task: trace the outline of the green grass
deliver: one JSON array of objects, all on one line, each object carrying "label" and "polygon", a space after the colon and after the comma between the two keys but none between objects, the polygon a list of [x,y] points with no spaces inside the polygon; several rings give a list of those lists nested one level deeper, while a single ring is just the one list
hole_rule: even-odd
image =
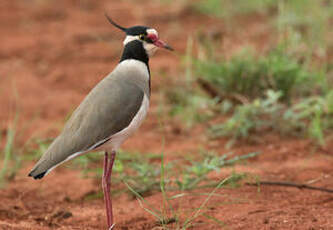
[{"label": "green grass", "polygon": [[192,69],[193,61],[192,55],[193,45],[193,40],[190,36],[187,41],[186,53],[182,60],[185,71],[185,77],[177,79],[171,87],[166,87],[162,89],[162,96],[160,102],[160,116],[165,114],[169,117],[173,118],[180,117],[180,122],[185,125],[185,128],[191,128],[194,124],[198,123],[202,123],[206,121],[214,114],[210,112],[213,107],[216,103],[206,96],[205,92],[204,92],[197,86],[193,77],[193,67]]},{"label": "green grass", "polygon": [[[231,166],[235,164],[257,155],[257,152],[239,156],[235,156],[231,153],[221,155],[214,152],[210,152],[203,150],[196,154],[191,153],[189,157],[185,156],[177,160],[165,164],[164,155],[164,150],[161,154],[120,151],[117,156],[114,169],[113,183],[118,190],[113,192],[117,193],[126,191],[126,187],[132,198],[136,198],[143,209],[157,218],[157,225],[159,225],[164,229],[170,229],[170,226],[177,226],[171,229],[187,229],[194,224],[196,218],[200,216],[214,222],[218,226],[224,226],[223,222],[211,216],[207,215],[205,206],[211,197],[215,195],[216,191],[223,186],[235,187],[247,175],[234,173],[229,177],[220,181],[209,178],[209,173],[220,170],[223,167]],[[102,173],[101,164],[102,153],[90,153],[74,159],[68,166],[72,168],[76,168],[83,169],[83,175],[96,177],[100,179]],[[172,202],[187,195],[196,196],[191,191],[203,188],[213,188],[212,192],[198,195],[206,197],[200,206],[192,210],[184,220],[181,206],[175,209]],[[155,207],[150,204],[145,198],[154,192],[162,192],[162,201],[161,206]],[[48,147],[50,140],[40,140],[35,143],[39,145],[36,151],[32,152],[33,158],[38,158]],[[89,200],[102,197],[102,193],[96,193],[88,195],[84,198]],[[187,165],[184,167],[179,167],[179,165]],[[173,192],[181,192],[175,194]],[[127,187],[122,186],[123,184]]]},{"label": "green grass", "polygon": [[175,180],[177,186],[177,190],[185,191],[187,190],[191,190],[195,189],[199,187],[201,188],[208,187],[212,185],[212,181],[207,178],[208,174],[213,171],[217,171],[223,167],[232,165],[237,162],[250,158],[254,157],[259,153],[251,153],[241,156],[236,156],[231,158],[232,153],[226,154],[220,156],[214,152],[208,152],[204,154],[203,159],[199,160],[190,160],[188,166],[185,166],[183,172]]},{"label": "green grass", "polygon": [[333,0],[283,0],[279,1],[273,0],[253,0],[249,1],[237,0],[202,0],[192,4],[196,11],[212,16],[221,17],[224,19],[226,27],[232,30],[236,27],[243,28],[234,18],[235,16],[244,15],[249,15],[253,13],[260,13],[265,15],[265,20],[268,25],[272,25],[275,29],[276,37],[277,35],[281,43],[292,36],[300,38],[297,42],[298,49],[307,49],[307,57],[306,61],[309,61],[313,55],[325,58],[328,46],[332,45],[332,41],[329,37],[329,33],[332,29],[330,21],[333,16]]},{"label": "green grass", "polygon": [[[217,171],[222,167],[227,167],[257,155],[257,153],[252,153],[245,155],[232,157],[232,153],[220,155],[214,152],[203,151],[199,154],[191,154],[190,160],[185,157],[169,163],[165,164],[161,154],[147,153],[140,153],[123,151],[119,151],[117,155],[113,172],[115,175],[112,183],[121,186],[117,186],[118,190],[114,190],[115,194],[124,192],[124,187],[120,185],[124,182],[143,197],[151,195],[154,192],[162,192],[163,195],[167,191],[188,191],[196,189],[216,186],[216,181],[209,180],[208,174],[214,170]],[[90,153],[81,156],[66,164],[69,168],[82,170],[82,176],[87,177],[95,177],[99,179],[102,175],[101,161],[102,157],[102,153]],[[37,160],[45,151],[50,143],[50,140],[40,140],[35,151],[31,151],[30,158]],[[89,194],[85,199],[94,199],[100,197],[102,194]],[[170,208],[168,204],[165,205]]]},{"label": "green grass", "polygon": [[[326,49],[328,45],[327,39],[315,39],[314,34],[323,37],[327,36],[328,20],[332,15],[331,8],[323,9],[325,4],[321,1],[304,6],[299,6],[299,8],[305,7],[304,12],[308,12],[310,8],[305,8],[312,6],[317,13],[311,12],[302,19],[302,11],[297,8],[298,1],[289,5],[290,1],[278,4],[278,12],[276,18],[279,28],[277,32],[281,35],[280,43],[265,54],[259,56],[249,49],[245,49],[228,59],[219,57],[211,48],[204,44],[199,43],[200,59],[190,58],[192,54],[191,49],[186,53],[185,58],[189,64],[185,65],[185,84],[181,84],[181,87],[174,87],[165,94],[167,101],[171,106],[171,114],[185,117],[193,124],[221,116],[226,118],[226,123],[215,123],[210,130],[213,137],[228,136],[231,144],[239,139],[256,138],[258,134],[272,131],[286,135],[295,135],[315,140],[320,145],[325,145],[325,139],[333,128],[330,119],[332,115],[331,111],[332,71],[330,63],[326,62]],[[317,15],[321,8],[324,12],[321,19],[309,20]],[[293,14],[294,18],[285,20]],[[201,55],[204,51],[209,55]]]},{"label": "green grass", "polygon": [[166,88],[164,91],[165,104],[170,105],[169,109],[165,112],[169,115],[168,116],[173,118],[180,117],[181,124],[184,124],[185,128],[191,128],[194,124],[198,123],[202,123],[206,121],[211,118],[213,114],[210,110],[215,106],[216,102],[207,97],[203,91],[193,84],[190,86],[183,85],[180,81],[177,84],[172,87]]},{"label": "green grass", "polygon": [[3,158],[2,162],[2,166],[0,172],[0,188],[3,188],[8,180],[10,180],[14,178],[18,169],[20,168],[21,159],[16,150],[15,145],[16,129],[16,125],[18,117],[17,113],[16,116],[12,124],[8,125],[5,140],[5,146],[2,152],[1,153],[2,158]]},{"label": "green grass", "polygon": [[[244,161],[249,158],[255,157],[258,153],[252,153],[239,156],[235,156],[231,153],[220,155],[215,152],[202,151],[198,154],[193,154],[189,157],[185,157],[165,164],[164,155],[164,150],[161,154],[143,153],[134,153],[123,151],[119,152],[116,159],[116,165],[112,182],[118,190],[113,193],[125,192],[126,188],[131,197],[137,199],[142,209],[154,216],[157,221],[157,225],[164,229],[188,229],[199,216],[202,216],[208,220],[212,221],[218,226],[224,226],[223,222],[205,214],[207,202],[215,194],[217,190],[223,186],[235,187],[238,186],[240,181],[246,177],[246,174],[233,173],[227,178],[219,181],[208,177],[212,171],[218,171],[223,167],[231,166]],[[183,218],[184,214],[181,205],[177,205],[177,209],[172,205],[178,199],[182,198],[187,195],[195,196],[194,189],[206,189],[213,188],[212,192],[198,195],[207,197],[198,208],[193,209],[185,219]],[[95,176],[99,178],[101,173],[100,163],[94,161],[90,162],[90,167],[86,168],[86,160],[75,161],[75,167],[82,167],[87,171],[86,176]],[[160,206],[152,206],[147,199],[153,192],[161,192],[162,198]],[[90,194],[84,199],[94,199],[99,198],[103,195],[100,193],[96,194]],[[185,166],[180,168],[179,165]],[[94,170],[94,165],[97,166]]]},{"label": "green grass", "polygon": [[[200,155],[194,156],[192,154],[193,159],[180,158],[179,160],[165,164],[163,158],[160,154],[144,153],[133,153],[124,151],[120,151],[117,155],[114,170],[115,176],[112,183],[120,185],[118,192],[124,192],[123,188],[121,184],[124,182],[143,197],[151,195],[154,192],[162,192],[163,195],[167,191],[189,191],[195,189],[216,186],[216,182],[209,180],[208,176],[213,170],[218,171],[220,168],[230,166],[234,164],[256,156],[259,153],[252,153],[240,156],[236,156],[232,157],[232,153],[220,155],[214,152],[205,152]],[[90,153],[76,158],[70,166],[83,169],[83,176],[92,176],[98,178],[102,176],[101,160],[101,155],[96,153]]]},{"label": "green grass", "polygon": [[[171,196],[169,196],[164,191],[161,208],[155,207],[149,203],[146,199],[128,184],[129,183],[124,182],[128,188],[133,194],[137,199],[142,209],[154,216],[157,220],[162,229],[168,230],[170,229],[185,230],[193,226],[195,221],[198,217],[203,216],[210,220],[213,220],[217,226],[224,227],[225,225],[222,221],[208,215],[205,215],[205,208],[208,202],[216,193],[218,189],[227,184],[234,183],[235,181],[239,181],[239,174],[232,174],[232,175],[216,183],[213,189],[210,193],[204,195],[207,196],[198,208],[194,208],[192,212],[182,221],[180,215],[181,209],[181,205],[179,205],[178,210],[174,210],[172,206],[170,201],[184,197],[187,194],[182,193]],[[168,203],[169,210],[165,210],[165,203]],[[174,223],[171,229],[168,225]],[[168,212],[170,213],[168,216]]]},{"label": "green grass", "polygon": [[244,51],[239,54],[234,55],[230,60],[207,60],[203,61],[197,60],[195,64],[195,75],[203,82],[210,85],[219,99],[224,99],[224,97],[228,97],[237,101],[242,102],[250,101],[259,97],[263,97],[266,90],[269,89],[283,93],[279,99],[290,102],[292,96],[301,96],[309,93],[316,88],[320,88],[319,82],[323,79],[321,72],[308,70],[306,66],[300,64],[298,60],[285,52],[283,48],[275,48],[266,55],[256,58],[250,51]]},{"label": "green grass", "polygon": [[325,133],[333,129],[333,123],[331,118],[333,114],[333,103],[332,105],[333,90],[332,90],[324,96],[311,96],[294,103],[289,107],[279,102],[282,93],[269,90],[265,99],[257,99],[250,103],[237,105],[232,116],[223,123],[212,126],[211,131],[213,137],[226,136],[231,137],[231,142],[241,139],[256,137],[255,133],[261,133],[261,131],[274,130],[285,135],[292,135],[290,134],[307,136],[315,140],[321,145],[325,145]]},{"label": "green grass", "polygon": [[[234,180],[235,175],[233,175],[231,176],[226,178],[220,181],[217,185],[212,191],[206,198],[200,206],[191,216],[187,217],[181,229],[187,229],[191,225],[193,221],[201,215],[202,215],[203,209],[211,198],[216,192],[219,189],[225,184],[229,182]],[[217,221],[219,225],[220,225],[220,221]]]},{"label": "green grass", "polygon": [[39,160],[42,155],[47,149],[51,143],[54,139],[52,138],[42,139],[38,138],[34,138],[27,141],[27,143],[25,145],[25,152],[28,153],[24,155],[24,159],[27,161],[32,161],[32,160],[36,161]]},{"label": "green grass", "polygon": [[242,15],[255,12],[260,13],[268,13],[275,16],[283,15],[280,19],[286,24],[296,25],[317,23],[317,21],[324,20],[328,17],[333,15],[333,9],[332,0],[292,0],[288,1],[284,0],[279,1],[273,0],[254,0],[250,1],[236,0],[202,0],[194,3],[193,6],[198,12],[223,18],[230,17],[237,15]]},{"label": "green grass", "polygon": [[[245,50],[227,60],[214,58],[214,54],[206,60],[191,59],[192,69],[186,68],[186,82],[178,87],[172,87],[165,92],[165,97],[171,106],[170,115],[179,115],[192,125],[222,115],[229,118],[222,124],[214,124],[210,130],[213,137],[226,136],[231,137],[229,145],[239,139],[256,138],[256,134],[262,133],[262,131],[273,131],[286,135],[294,135],[311,138],[321,145],[325,145],[325,135],[333,128],[330,119],[331,113],[332,88],[329,84],[329,74],[325,64],[321,66],[314,66],[307,62],[302,62],[304,56],[295,53],[289,48],[293,42],[286,41],[273,49],[265,55],[257,57],[249,50]],[[188,60],[189,53],[186,57]]]},{"label": "green grass", "polygon": [[8,171],[10,161],[12,157],[13,152],[14,140],[15,132],[15,128],[8,128],[6,138],[6,144],[3,153],[3,162],[2,167],[0,173],[0,187],[3,187],[5,184],[6,179],[6,175]]},{"label": "green grass", "polygon": [[315,45],[316,44],[325,44],[329,27],[329,21],[333,14],[333,0],[318,0],[314,1],[310,0],[294,0],[290,1],[281,1],[275,4],[279,7],[279,11],[277,17],[277,24],[280,29],[285,30],[291,28],[302,34],[309,44]]},{"label": "green grass", "polygon": [[326,95],[322,96],[318,96],[318,95],[305,98],[292,106],[283,113],[283,121],[289,125],[289,129],[297,129],[305,132],[307,136],[317,141],[321,146],[325,145],[325,137],[328,132],[333,130],[333,123],[332,119],[333,113],[333,88]]}]

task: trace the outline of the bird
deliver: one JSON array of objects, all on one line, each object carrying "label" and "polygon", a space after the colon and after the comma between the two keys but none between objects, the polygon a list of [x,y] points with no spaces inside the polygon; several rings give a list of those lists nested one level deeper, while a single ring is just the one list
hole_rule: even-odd
[{"label": "bird", "polygon": [[151,76],[149,66],[149,58],[152,57],[158,48],[163,48],[171,51],[174,49],[159,38],[158,32],[152,27],[138,25],[126,28],[118,24],[105,13],[105,16],[109,23],[125,33],[125,38],[123,42],[123,51],[119,62],[112,72],[99,82],[89,93],[75,110],[65,125],[61,133],[57,136],[32,169],[28,175],[36,179],[41,179],[59,165],[67,161],[86,153],[94,151],[104,151],[104,157],[102,183],[106,213],[108,229],[112,229],[114,225],[112,206],[112,201],[110,193],[111,189],[111,181],[112,169],[117,152],[122,143],[132,135],[139,127],[145,118],[148,110],[151,92]]}]

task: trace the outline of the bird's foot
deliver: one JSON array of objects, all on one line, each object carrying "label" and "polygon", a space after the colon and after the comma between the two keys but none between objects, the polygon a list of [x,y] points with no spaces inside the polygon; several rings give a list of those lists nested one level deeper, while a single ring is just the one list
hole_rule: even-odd
[{"label": "bird's foot", "polygon": [[112,230],[115,225],[116,224],[112,224],[110,228],[107,230]]}]

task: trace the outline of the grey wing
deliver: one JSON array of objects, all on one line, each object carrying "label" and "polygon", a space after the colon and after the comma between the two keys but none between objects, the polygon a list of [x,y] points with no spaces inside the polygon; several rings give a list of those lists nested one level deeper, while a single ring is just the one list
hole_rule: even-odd
[{"label": "grey wing", "polygon": [[62,133],[57,137],[32,170],[29,175],[40,179],[50,168],[54,167],[67,159],[72,155],[89,150],[93,146],[110,137],[128,126],[140,108],[144,97],[144,92],[136,84],[123,80],[115,78],[105,78],[92,90],[76,110],[66,124]]},{"label": "grey wing", "polygon": [[63,132],[64,136],[67,139],[76,141],[76,145],[70,144],[70,146],[75,147],[74,152],[80,151],[88,149],[97,143],[109,137],[127,127],[139,110],[143,101],[144,93],[137,85],[126,81],[119,81],[118,79],[117,84],[111,84],[115,82],[106,82],[100,86],[89,95],[84,102],[74,113],[72,117],[66,125]]}]

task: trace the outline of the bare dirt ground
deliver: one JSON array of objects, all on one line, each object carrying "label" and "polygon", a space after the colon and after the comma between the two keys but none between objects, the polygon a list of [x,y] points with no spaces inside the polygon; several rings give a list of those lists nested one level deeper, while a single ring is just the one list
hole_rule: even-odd
[{"label": "bare dirt ground", "polygon": [[[226,30],[223,21],[199,15],[180,3],[164,5],[152,0],[144,4],[140,1],[105,1],[73,0],[45,1],[39,0],[25,1],[0,1],[0,132],[5,135],[8,125],[8,120],[12,120],[17,110],[19,114],[17,145],[22,145],[29,139],[36,137],[54,137],[60,130],[65,118],[79,103],[92,87],[113,69],[117,62],[121,52],[123,35],[108,24],[103,15],[106,11],[118,22],[124,26],[136,24],[150,25],[158,29],[160,36],[176,49],[175,53],[160,51],[150,62],[153,77],[152,84],[153,90],[151,110],[139,133],[125,143],[124,149],[146,152],[161,152],[163,134],[158,126],[157,113],[157,99],[160,89],[169,86],[173,79],[182,77],[181,54],[185,52],[187,37],[195,34],[199,29],[205,33],[219,33],[223,35],[223,50],[228,56],[245,44],[253,45],[258,51],[264,51],[275,41],[270,32],[270,27],[260,15],[240,18],[236,28]],[[88,192],[101,190],[99,181],[83,178],[79,172],[61,166],[41,181],[35,181],[26,176],[33,163],[27,162],[12,182],[0,191],[0,229],[106,229],[104,205],[102,199],[87,201],[82,199]],[[217,191],[220,196],[213,196],[207,205],[208,209],[207,214],[221,220],[225,225],[224,229],[272,229],[326,230],[333,229],[333,194],[293,188],[265,186],[257,187],[244,185],[238,188],[224,188]],[[259,150],[262,154],[250,160],[248,164],[227,168],[211,174],[212,178],[223,178],[230,175],[232,171],[250,173],[266,180],[303,182],[316,181],[312,185],[333,189],[332,171],[333,159],[333,143],[327,143],[326,148],[318,148],[309,141],[293,138],[284,138],[268,133],[262,135],[262,139],[258,144],[238,143],[231,150],[239,155]],[[227,140],[207,141],[204,135],[205,127],[199,126],[190,131],[173,132],[180,127],[173,123],[167,125],[165,156],[170,160],[178,154],[186,154],[197,150],[201,147],[212,149],[222,154],[228,151],[224,147]],[[137,201],[124,195],[113,196],[116,229],[161,229],[154,218],[140,207]],[[200,206],[207,196],[193,196],[189,195],[174,201],[173,205],[182,211],[182,216],[186,216]],[[192,229],[222,229],[213,221],[202,216],[194,220]],[[156,193],[146,198],[152,206],[160,207],[162,202],[161,194]],[[211,189],[194,191],[198,193],[208,193]],[[171,76],[166,78],[159,75]],[[170,224],[170,229],[175,228]]]}]

